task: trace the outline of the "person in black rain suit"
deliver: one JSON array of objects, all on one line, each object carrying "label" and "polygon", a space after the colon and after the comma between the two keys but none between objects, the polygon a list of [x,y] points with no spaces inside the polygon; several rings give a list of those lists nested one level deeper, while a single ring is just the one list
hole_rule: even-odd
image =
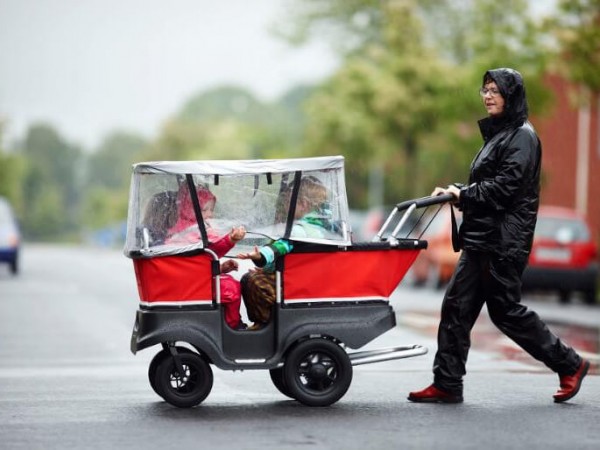
[{"label": "person in black rain suit", "polygon": [[434,383],[423,390],[409,393],[408,400],[415,402],[442,403],[459,403],[463,401],[463,380],[470,343],[470,332],[485,302],[494,325],[536,359],[542,362],[559,375],[560,389],[553,395],[556,403],[567,401],[577,394],[590,364],[554,335],[536,313],[521,303],[521,277],[531,249],[539,201],[541,160],[542,153],[540,141],[528,119],[528,109],[523,78],[519,72],[506,67],[485,72],[480,92],[489,117],[478,121],[484,144],[472,162],[468,185],[453,184],[445,188],[436,188],[432,195],[453,194],[455,204],[463,213],[463,222],[457,237],[462,254],[444,297],[437,339],[438,347],[433,366]]}]

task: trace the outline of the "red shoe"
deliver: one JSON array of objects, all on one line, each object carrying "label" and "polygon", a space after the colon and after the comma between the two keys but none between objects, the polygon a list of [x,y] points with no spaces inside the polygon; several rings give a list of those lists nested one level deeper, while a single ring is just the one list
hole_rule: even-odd
[{"label": "red shoe", "polygon": [[554,402],[559,403],[564,402],[574,397],[579,391],[583,378],[587,375],[590,365],[589,361],[583,360],[575,374],[571,375],[559,375],[560,381],[560,389],[553,395],[554,399]]},{"label": "red shoe", "polygon": [[432,384],[432,385],[423,390],[409,393],[408,400],[413,402],[428,403],[462,403],[463,399],[462,395],[457,395],[448,393],[439,389]]}]

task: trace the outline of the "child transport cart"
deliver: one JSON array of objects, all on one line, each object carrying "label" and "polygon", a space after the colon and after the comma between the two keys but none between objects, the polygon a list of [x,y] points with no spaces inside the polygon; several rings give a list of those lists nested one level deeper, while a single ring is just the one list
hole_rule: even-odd
[{"label": "child transport cart", "polygon": [[[346,349],[359,349],[396,325],[395,313],[388,300],[427,242],[418,238],[399,238],[399,233],[411,223],[414,209],[450,200],[446,196],[430,197],[404,202],[396,206],[372,242],[352,243],[344,176],[343,156],[327,157],[269,160],[152,162],[134,164],[130,194],[125,255],[133,260],[139,294],[139,303],[131,339],[132,353],[157,345],[162,347],[149,364],[148,377],[152,389],[169,404],[185,408],[200,404],[210,393],[213,382],[212,366],[225,370],[267,369],[275,387],[283,394],[308,406],[326,406],[338,401],[347,391],[351,383],[353,366],[426,354],[427,348],[417,345],[353,352]],[[253,331],[233,329],[225,322],[219,258],[209,247],[210,232],[224,233],[242,224],[248,233],[225,258],[283,237],[294,244],[293,251],[275,261],[276,299],[268,326]],[[331,227],[320,236],[295,235],[294,216],[300,179],[309,175],[327,187],[328,199],[321,209]],[[197,238],[184,242],[170,238],[169,233],[181,212],[181,191],[189,196],[194,209],[192,230]],[[197,191],[199,186],[211,192],[217,200],[210,221],[203,218]]]}]

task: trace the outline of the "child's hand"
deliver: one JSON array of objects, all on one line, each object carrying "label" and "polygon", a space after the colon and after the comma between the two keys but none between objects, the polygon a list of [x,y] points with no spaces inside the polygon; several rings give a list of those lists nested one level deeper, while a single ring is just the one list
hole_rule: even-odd
[{"label": "child's hand", "polygon": [[233,227],[229,234],[229,236],[232,242],[237,242],[243,239],[244,239],[246,232],[245,228],[242,226],[238,226],[240,227]]},{"label": "child's hand", "polygon": [[253,252],[243,253],[236,255],[236,257],[240,259],[245,259],[258,260],[262,257],[257,246],[255,246]]},{"label": "child's hand", "polygon": [[236,271],[238,269],[238,265],[237,261],[233,260],[227,260],[222,263],[221,264],[220,269],[221,273],[228,273],[232,271]]}]

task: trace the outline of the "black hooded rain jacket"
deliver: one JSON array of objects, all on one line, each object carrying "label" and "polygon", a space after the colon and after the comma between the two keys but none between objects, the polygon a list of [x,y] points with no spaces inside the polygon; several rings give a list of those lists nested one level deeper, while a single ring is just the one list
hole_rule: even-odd
[{"label": "black hooded rain jacket", "polygon": [[578,354],[555,336],[537,314],[522,304],[520,279],[531,249],[538,207],[541,157],[541,144],[531,125],[527,121],[527,107],[522,77],[513,69],[496,69],[487,72],[483,82],[489,78],[495,81],[505,101],[504,112],[501,118],[488,117],[479,122],[484,144],[472,163],[469,186],[461,188],[459,205],[463,211],[463,221],[459,235],[464,250],[444,297],[438,334],[438,350],[434,359],[434,386],[444,391],[461,397],[472,328],[485,302],[491,320],[501,331],[531,355],[559,374],[574,374],[582,362]]},{"label": "black hooded rain jacket", "polygon": [[484,140],[484,144],[472,162],[468,185],[461,189],[459,208],[463,211],[463,222],[460,229],[460,241],[462,249],[494,253],[501,259],[509,260],[524,266],[531,248],[538,209],[541,161],[541,144],[532,126],[527,120],[528,110],[523,81],[519,73],[511,69],[496,69],[486,72],[484,79],[491,78],[497,85],[505,101],[504,114],[499,118],[488,117],[479,121],[480,130]]}]

